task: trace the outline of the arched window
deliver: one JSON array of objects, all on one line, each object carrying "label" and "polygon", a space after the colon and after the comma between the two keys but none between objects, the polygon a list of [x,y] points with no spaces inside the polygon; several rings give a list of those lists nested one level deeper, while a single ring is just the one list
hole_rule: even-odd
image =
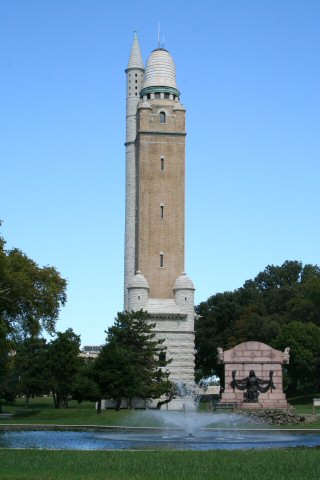
[{"label": "arched window", "polygon": [[166,124],[166,116],[165,112],[160,112],[160,123],[164,124],[165,122]]}]

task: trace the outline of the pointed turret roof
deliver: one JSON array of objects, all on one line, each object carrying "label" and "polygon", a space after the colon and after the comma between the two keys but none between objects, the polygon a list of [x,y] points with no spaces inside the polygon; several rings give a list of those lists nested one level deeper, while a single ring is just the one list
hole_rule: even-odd
[{"label": "pointed turret roof", "polygon": [[144,65],[140,49],[139,41],[138,39],[137,32],[134,32],[134,36],[133,41],[130,57],[128,63],[127,69],[136,68],[143,69],[144,71]]}]

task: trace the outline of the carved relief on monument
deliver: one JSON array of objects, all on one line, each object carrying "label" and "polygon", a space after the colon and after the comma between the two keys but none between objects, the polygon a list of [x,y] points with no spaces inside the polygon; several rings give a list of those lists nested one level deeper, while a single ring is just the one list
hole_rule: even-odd
[{"label": "carved relief on monument", "polygon": [[283,353],[261,342],[249,341],[240,344],[233,348],[225,351],[219,347],[218,350],[218,362],[225,365],[225,388],[221,398],[221,403],[236,403],[237,407],[246,408],[259,408],[284,409],[288,408],[288,404],[283,389],[282,365],[289,363],[289,356],[290,349],[288,346]]}]

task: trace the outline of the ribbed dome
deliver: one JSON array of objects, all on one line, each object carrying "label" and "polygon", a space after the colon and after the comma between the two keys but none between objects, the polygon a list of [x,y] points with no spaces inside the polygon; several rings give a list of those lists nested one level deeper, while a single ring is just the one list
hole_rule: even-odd
[{"label": "ribbed dome", "polygon": [[142,91],[145,93],[151,91],[171,91],[174,95],[179,95],[176,83],[176,71],[174,62],[169,52],[162,48],[158,48],[152,51],[148,59],[145,71],[144,80]]},{"label": "ribbed dome", "polygon": [[151,86],[165,86],[170,87],[177,88],[176,83],[176,76],[175,65],[173,60],[169,52],[163,48],[159,48],[152,51],[147,61],[145,73],[145,77],[144,81],[143,88]]},{"label": "ribbed dome", "polygon": [[195,290],[194,285],[191,279],[184,273],[176,279],[174,287],[174,290],[184,289]]},{"label": "ribbed dome", "polygon": [[136,275],[132,278],[131,279],[128,284],[128,289],[133,288],[144,288],[149,289],[149,285],[146,279],[141,273],[140,271],[137,271]]}]

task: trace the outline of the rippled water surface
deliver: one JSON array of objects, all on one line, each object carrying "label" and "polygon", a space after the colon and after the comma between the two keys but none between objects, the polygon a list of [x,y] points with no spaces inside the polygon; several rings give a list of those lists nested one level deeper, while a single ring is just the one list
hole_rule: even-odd
[{"label": "rippled water surface", "polygon": [[198,432],[196,436],[187,436],[183,433],[176,432],[142,433],[136,431],[132,433],[123,432],[79,431],[25,431],[21,430],[0,432],[0,448],[64,449],[69,450],[108,450],[141,449],[198,450],[222,450],[278,448],[304,446],[311,447],[320,445],[320,434],[309,433],[305,434],[297,433],[223,431],[207,432]]}]

